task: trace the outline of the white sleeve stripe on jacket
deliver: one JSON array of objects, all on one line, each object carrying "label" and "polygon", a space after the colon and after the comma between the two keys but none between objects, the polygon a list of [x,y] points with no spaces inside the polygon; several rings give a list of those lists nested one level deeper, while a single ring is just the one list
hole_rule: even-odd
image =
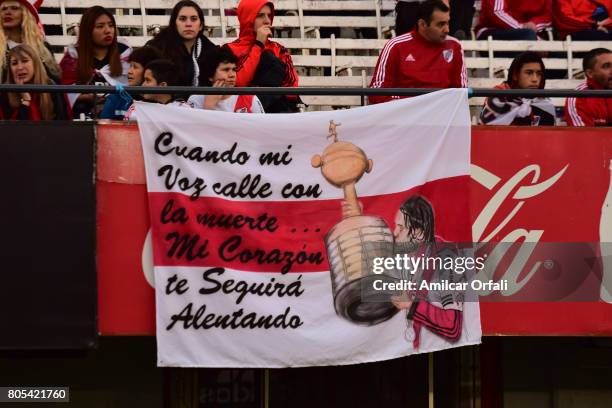
[{"label": "white sleeve stripe on jacket", "polygon": [[[584,122],[578,113],[576,105],[576,98],[568,98],[568,108],[569,114],[575,126],[585,126]],[[583,90],[588,88],[587,84],[583,83],[576,88],[576,90]]]},{"label": "white sleeve stripe on jacket", "polygon": [[495,0],[494,13],[496,16],[505,22],[509,25],[514,28],[522,28],[522,25],[518,21],[508,14],[506,12],[504,9],[505,3],[504,5],[504,0]]},{"label": "white sleeve stripe on jacket", "polygon": [[461,82],[463,87],[468,87],[468,83],[467,72],[465,63],[465,59],[463,55],[463,51],[461,48],[462,58],[461,77]]},{"label": "white sleeve stripe on jacket", "polygon": [[381,54],[380,59],[378,66],[378,71],[376,74],[375,80],[372,84],[371,88],[380,88],[384,82],[386,73],[385,70],[386,65],[390,52],[395,45],[402,42],[411,41],[412,37],[410,33],[406,33],[391,40],[385,45]]},{"label": "white sleeve stripe on jacket", "polygon": [[462,87],[468,87],[468,83],[467,72],[466,68],[464,52],[460,41],[455,38],[451,36],[447,36],[447,39],[456,42],[459,46],[460,55],[462,60],[461,73],[461,79],[460,77]]},{"label": "white sleeve stripe on jacket", "polygon": [[580,117],[577,113],[576,108],[576,98],[568,98],[568,108],[569,114],[574,126],[585,126],[584,123]]}]

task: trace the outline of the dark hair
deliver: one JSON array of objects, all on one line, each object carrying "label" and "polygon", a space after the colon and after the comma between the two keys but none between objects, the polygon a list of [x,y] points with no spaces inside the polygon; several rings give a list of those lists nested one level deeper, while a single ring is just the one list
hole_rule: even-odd
[{"label": "dark hair", "polygon": [[81,18],[79,28],[79,33],[77,41],[78,52],[77,73],[77,78],[80,83],[85,83],[89,81],[93,73],[94,51],[94,46],[92,33],[95,26],[96,21],[100,16],[105,15],[109,17],[115,27],[113,42],[109,45],[107,54],[111,76],[119,76],[122,72],[122,68],[117,41],[118,33],[114,17],[110,11],[100,6],[93,6],[84,11]]},{"label": "dark hair", "polygon": [[140,64],[144,67],[150,62],[157,59],[161,59],[161,52],[156,48],[151,46],[145,45],[134,50],[129,57],[129,62],[135,62]]},{"label": "dark hair", "polygon": [[604,48],[596,48],[587,52],[583,59],[583,69],[586,74],[586,69],[593,69],[595,65],[597,57],[604,54],[612,53],[612,51],[608,49]]},{"label": "dark hair", "polygon": [[520,54],[516,57],[514,59],[512,62],[508,72],[507,83],[513,89],[518,87],[518,82],[514,78],[515,74],[518,77],[523,66],[528,63],[539,63],[541,67],[542,71],[542,79],[539,88],[544,90],[546,77],[545,72],[545,67],[542,59],[537,53],[528,51]]},{"label": "dark hair", "polygon": [[218,67],[222,63],[232,63],[237,64],[238,59],[228,47],[224,46],[220,47],[216,47],[207,52],[207,54],[203,64],[201,77],[203,77],[203,83],[200,85],[207,86],[211,86],[212,84],[209,78],[213,77]]},{"label": "dark hair", "polygon": [[201,30],[199,34],[201,36],[205,26],[204,13],[198,4],[191,0],[181,0],[176,4],[172,10],[168,26],[164,28],[157,34],[153,40],[154,43],[166,57],[171,56],[173,61],[175,56],[179,56],[183,45],[183,41],[178,32],[176,22],[179,12],[186,7],[190,7],[195,9],[201,21]]},{"label": "dark hair", "polygon": [[168,86],[177,86],[181,83],[176,73],[177,67],[172,61],[165,59],[157,59],[150,62],[146,65],[145,70],[150,70],[153,77],[154,77],[158,84],[162,82],[166,82]]},{"label": "dark hair", "polygon": [[404,216],[404,223],[407,228],[409,226],[408,236],[413,236],[415,228],[422,229],[425,243],[434,243],[435,241],[434,216],[433,209],[430,203],[423,197],[419,195],[415,195],[410,197],[400,206],[400,210]]},{"label": "dark hair", "polygon": [[[186,78],[189,69],[186,65],[185,56],[190,54],[184,44],[183,38],[179,35],[176,22],[179,14],[182,9],[188,7],[195,9],[201,21],[201,30],[198,34],[198,38],[204,38],[203,32],[205,24],[203,11],[197,3],[191,0],[181,0],[172,9],[168,26],[162,29],[148,44],[160,50],[162,57],[172,61],[177,65],[178,74],[181,78],[181,82],[191,84],[193,78]],[[203,40],[203,45],[206,43]]]},{"label": "dark hair", "polygon": [[416,17],[416,21],[423,20],[429,25],[432,20],[433,11],[438,10],[444,12],[450,12],[450,8],[441,0],[427,0],[420,4],[417,10]]}]

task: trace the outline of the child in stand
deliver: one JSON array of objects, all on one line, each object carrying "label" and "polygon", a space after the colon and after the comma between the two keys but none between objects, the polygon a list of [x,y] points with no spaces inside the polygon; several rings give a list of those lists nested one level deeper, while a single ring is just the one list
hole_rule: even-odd
[{"label": "child in stand", "polygon": [[[128,86],[140,86],[144,79],[144,70],[148,63],[154,60],[161,58],[161,53],[156,49],[150,46],[143,46],[133,51],[128,58],[130,65],[128,72]],[[118,93],[110,94],[106,99],[103,110],[100,115],[100,119],[107,119],[122,120],[130,107],[134,99],[139,100],[143,99],[141,95],[131,95],[124,91]]]},{"label": "child in stand", "polygon": [[[180,81],[176,73],[177,66],[169,60],[159,59],[150,62],[145,68],[144,72],[142,86],[145,87],[160,87],[179,86]],[[191,108],[193,106],[177,96],[170,94],[143,94],[143,100],[147,102],[152,102],[167,105],[171,105]],[[135,104],[132,104],[125,115],[124,120],[136,120]]]},{"label": "child in stand", "polygon": [[[203,77],[206,81],[205,86],[222,87],[235,87],[236,83],[236,67],[237,59],[228,47],[220,47],[209,51],[203,66]],[[189,102],[196,108],[221,111],[243,113],[264,113],[263,107],[256,95],[194,95],[189,98]]]}]

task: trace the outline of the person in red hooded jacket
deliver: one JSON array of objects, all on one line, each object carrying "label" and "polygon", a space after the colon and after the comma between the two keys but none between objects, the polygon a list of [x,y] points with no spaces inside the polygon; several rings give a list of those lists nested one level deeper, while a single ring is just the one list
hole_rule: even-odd
[{"label": "person in red hooded jacket", "polygon": [[[278,43],[269,39],[272,35],[272,25],[274,17],[274,6],[272,2],[265,0],[241,0],[237,9],[237,13],[240,24],[240,34],[238,39],[227,45],[238,59],[236,86],[293,87],[298,87],[298,75],[294,67],[292,59],[287,49]],[[271,113],[296,111],[297,97],[283,97],[263,95],[259,96],[265,111]]]},{"label": "person in red hooded jacket", "polygon": [[554,4],[553,17],[554,26],[558,32],[561,39],[565,39],[566,35],[571,35],[573,40],[586,41],[612,41],[612,0],[556,0]]}]

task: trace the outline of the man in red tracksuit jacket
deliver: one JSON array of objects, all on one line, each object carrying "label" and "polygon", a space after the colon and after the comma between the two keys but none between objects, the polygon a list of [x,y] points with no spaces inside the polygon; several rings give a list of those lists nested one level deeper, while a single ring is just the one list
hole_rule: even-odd
[{"label": "man in red tracksuit jacket", "polygon": [[475,30],[478,39],[485,39],[489,36],[499,40],[537,40],[537,34],[542,34],[546,29],[552,25],[552,0],[483,0],[481,9],[479,22]]},{"label": "man in red tracksuit jacket", "polygon": [[[392,39],[386,43],[379,57],[370,88],[452,88],[467,87],[467,77],[461,44],[455,39],[448,36],[449,30],[449,8],[440,0],[428,0],[422,3],[418,11],[418,17],[416,29]],[[374,104],[401,98],[397,96],[369,96],[369,102]]]},{"label": "man in red tracksuit jacket", "polygon": [[[612,126],[612,98],[568,98],[566,101],[564,114],[566,122],[570,126]],[[582,84],[577,88],[578,90],[591,89],[612,89],[612,51],[604,48],[599,48],[589,51],[583,60],[583,68],[587,78],[586,82]]]},{"label": "man in red tracksuit jacket", "polygon": [[553,17],[554,26],[558,32],[561,39],[565,39],[566,35],[571,35],[573,40],[586,41],[612,41],[612,0],[556,0],[554,4]]}]

